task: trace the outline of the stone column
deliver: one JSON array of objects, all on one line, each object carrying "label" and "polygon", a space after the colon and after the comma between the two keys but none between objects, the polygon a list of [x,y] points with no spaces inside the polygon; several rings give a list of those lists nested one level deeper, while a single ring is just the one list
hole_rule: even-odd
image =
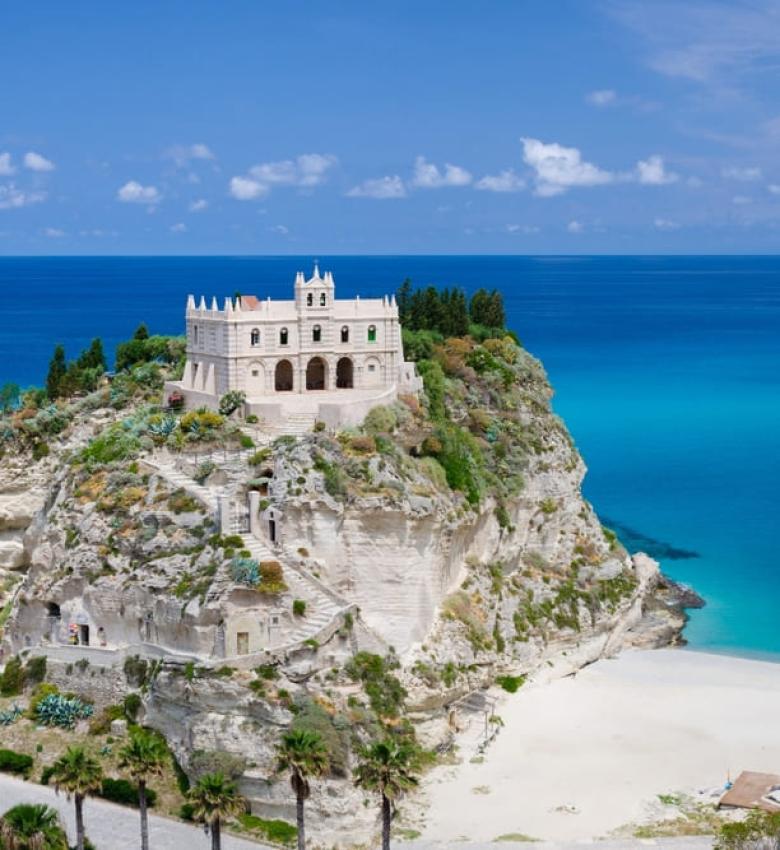
[{"label": "stone column", "polygon": [[261,538],[264,536],[262,530],[260,512],[259,514],[260,493],[254,490],[249,492],[249,529],[251,534],[256,537]]},{"label": "stone column", "polygon": [[228,536],[231,532],[231,521],[230,498],[225,492],[218,495],[218,517],[220,529],[220,533]]}]

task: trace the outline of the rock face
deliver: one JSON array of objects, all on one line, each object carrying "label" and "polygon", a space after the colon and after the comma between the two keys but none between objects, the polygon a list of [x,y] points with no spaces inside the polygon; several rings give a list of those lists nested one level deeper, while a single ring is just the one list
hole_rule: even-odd
[{"label": "rock face", "polygon": [[[223,753],[256,812],[264,816],[294,818],[287,781],[275,774],[275,750],[281,731],[297,724],[322,732],[335,754],[330,778],[317,783],[307,814],[322,844],[364,842],[377,818],[353,787],[349,776],[359,747],[399,724],[428,748],[445,747],[452,735],[458,699],[492,685],[500,675],[561,675],[628,646],[677,642],[692,599],[661,576],[656,562],[640,554],[630,556],[580,495],[585,467],[565,428],[550,409],[551,390],[540,364],[507,339],[477,342],[450,339],[424,368],[427,395],[371,412],[362,429],[283,437],[250,457],[223,446],[205,464],[184,440],[181,455],[162,454],[150,434],[170,445],[178,423],[144,407],[121,426],[144,435],[131,454],[100,463],[63,463],[64,455],[93,435],[78,423],[60,454],[33,466],[22,454],[5,468],[0,484],[0,567],[26,571],[2,638],[5,649],[48,654],[51,681],[108,705],[129,690],[143,688],[143,721],[164,732],[179,760],[191,774]],[[270,562],[281,570],[272,593],[236,575],[236,557],[248,572]],[[215,517],[211,506],[228,503],[236,515]],[[250,505],[242,536],[228,534]],[[255,653],[250,640],[262,642],[264,653]]]}]

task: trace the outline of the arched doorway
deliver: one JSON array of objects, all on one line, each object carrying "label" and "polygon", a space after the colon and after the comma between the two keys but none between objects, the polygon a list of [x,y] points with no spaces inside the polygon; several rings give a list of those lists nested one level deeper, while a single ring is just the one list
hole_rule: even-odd
[{"label": "arched doorway", "polygon": [[262,364],[258,362],[253,362],[248,365],[246,380],[246,388],[247,396],[251,398],[257,396],[265,395],[265,372]]},{"label": "arched doorway", "polygon": [[306,371],[306,390],[324,390],[326,387],[326,379],[327,369],[325,361],[320,357],[314,357],[309,361]]},{"label": "arched doorway", "polygon": [[293,391],[293,367],[289,360],[281,360],[277,365],[275,371],[275,391]]},{"label": "arched doorway", "polygon": [[336,384],[337,388],[353,388],[353,364],[351,359],[347,357],[342,357],[337,361],[336,378]]}]

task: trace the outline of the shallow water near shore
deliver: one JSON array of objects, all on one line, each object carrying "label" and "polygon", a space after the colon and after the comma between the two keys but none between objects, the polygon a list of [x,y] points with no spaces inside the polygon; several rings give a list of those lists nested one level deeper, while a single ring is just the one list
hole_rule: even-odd
[{"label": "shallow water near shore", "polygon": [[[692,586],[708,601],[704,610],[694,612],[686,634],[691,648],[780,659],[780,634],[776,614],[780,600],[776,548],[780,468],[780,257],[392,257],[320,257],[321,267],[333,270],[339,297],[391,293],[407,275],[417,285],[501,288],[505,296],[509,325],[517,331],[527,348],[543,360],[556,391],[555,410],[564,418],[589,467],[584,491],[601,516],[657,545],[665,571]],[[0,340],[0,382],[42,383],[54,343],[63,342],[72,358],[98,334],[110,351],[143,320],[157,333],[181,333],[186,294],[228,296],[237,291],[289,299],[296,269],[310,269],[311,257],[191,258],[0,258],[0,306],[4,320]]]}]

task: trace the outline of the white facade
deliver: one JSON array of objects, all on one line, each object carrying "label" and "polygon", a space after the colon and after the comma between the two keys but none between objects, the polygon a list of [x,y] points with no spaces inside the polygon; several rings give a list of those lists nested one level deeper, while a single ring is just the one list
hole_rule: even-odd
[{"label": "white facade", "polygon": [[202,297],[198,306],[190,295],[186,307],[187,360],[182,381],[166,385],[167,392],[176,389],[184,394],[187,405],[216,407],[220,397],[231,389],[245,392],[248,411],[272,421],[282,421],[287,413],[298,412],[318,415],[330,424],[359,421],[373,405],[394,400],[398,391],[415,392],[419,387],[413,364],[404,363],[401,333],[395,297],[336,300],[333,275],[328,272],[322,277],[316,265],[312,277],[306,281],[300,271],[295,278],[295,299],[287,301],[260,300],[254,296],[243,296],[235,302],[227,297],[221,310],[214,298],[209,308]]}]

